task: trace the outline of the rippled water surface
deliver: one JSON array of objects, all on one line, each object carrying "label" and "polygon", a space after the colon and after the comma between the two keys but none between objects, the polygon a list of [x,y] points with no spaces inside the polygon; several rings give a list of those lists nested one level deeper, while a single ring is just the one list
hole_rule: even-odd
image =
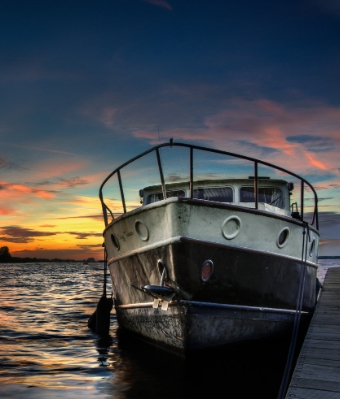
[{"label": "rippled water surface", "polygon": [[[80,263],[29,263],[25,264],[0,264],[0,398],[7,398],[222,398],[276,398],[281,380],[288,346],[285,342],[259,346],[224,354],[212,354],[208,357],[201,356],[186,363],[161,352],[120,335],[114,313],[111,313],[110,336],[101,338],[87,328],[87,322],[101,296],[103,284],[103,265],[99,263],[84,265]],[[339,260],[323,260],[319,270],[319,278],[323,280],[327,268],[337,265]]]}]

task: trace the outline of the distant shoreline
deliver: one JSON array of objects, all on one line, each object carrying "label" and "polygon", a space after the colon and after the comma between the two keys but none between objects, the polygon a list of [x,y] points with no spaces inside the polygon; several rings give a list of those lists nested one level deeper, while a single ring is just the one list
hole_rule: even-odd
[{"label": "distant shoreline", "polygon": [[63,259],[58,259],[60,258],[54,259],[49,259],[41,258],[43,259],[37,258],[26,258],[12,257],[11,259],[3,260],[0,259],[0,264],[5,264],[32,263],[43,263],[52,262],[54,263],[65,262],[80,263],[87,264],[105,262],[102,260],[93,260],[89,261],[85,260]]}]

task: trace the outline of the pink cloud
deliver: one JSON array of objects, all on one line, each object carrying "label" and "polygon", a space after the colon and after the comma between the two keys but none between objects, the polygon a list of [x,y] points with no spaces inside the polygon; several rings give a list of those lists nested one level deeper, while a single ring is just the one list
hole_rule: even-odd
[{"label": "pink cloud", "polygon": [[4,204],[0,205],[0,215],[8,216],[13,215],[13,214],[15,211],[15,209],[6,205],[2,205]]},{"label": "pink cloud", "polygon": [[[162,141],[171,137],[184,141],[205,141],[214,147],[259,158],[280,165],[296,172],[303,171],[322,173],[326,171],[339,175],[338,153],[340,145],[340,107],[333,107],[320,103],[282,105],[267,99],[247,100],[236,99],[229,104],[227,108],[216,114],[209,115],[204,118],[204,125],[196,129],[171,129],[167,131],[162,131]],[[148,139],[153,143],[159,143],[158,134],[154,131],[140,130],[135,132],[134,136]]]},{"label": "pink cloud", "polygon": [[35,171],[34,172],[34,180],[41,179],[48,179],[52,176],[56,177],[65,175],[70,173],[74,174],[88,166],[88,161],[73,159],[69,160],[65,160],[64,159],[62,163],[59,158],[55,159],[51,159],[43,160],[34,166]]},{"label": "pink cloud", "polygon": [[0,182],[0,185],[2,189],[2,198],[8,198],[12,202],[14,197],[17,200],[25,198],[26,203],[27,201],[27,196],[31,195],[38,198],[46,200],[46,199],[50,199],[55,197],[55,193],[48,191],[35,189],[21,184],[13,184],[5,182]]}]

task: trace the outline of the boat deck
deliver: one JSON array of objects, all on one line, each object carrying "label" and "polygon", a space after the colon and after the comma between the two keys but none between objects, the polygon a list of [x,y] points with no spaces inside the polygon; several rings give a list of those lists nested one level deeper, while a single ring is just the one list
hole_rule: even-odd
[{"label": "boat deck", "polygon": [[322,292],[316,308],[298,359],[286,396],[287,399],[298,398],[310,399],[313,398],[340,398],[340,267],[328,269],[325,279]]}]

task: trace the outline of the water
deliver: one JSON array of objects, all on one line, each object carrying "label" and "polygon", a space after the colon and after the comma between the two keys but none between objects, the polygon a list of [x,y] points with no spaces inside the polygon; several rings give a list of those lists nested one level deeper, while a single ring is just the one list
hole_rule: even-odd
[{"label": "water", "polygon": [[[86,327],[88,319],[93,312],[102,292],[103,278],[102,263],[93,263],[87,266],[80,263],[30,263],[26,264],[0,264],[0,398],[276,398],[279,389],[289,343],[267,343],[224,354],[211,354],[207,357],[201,356],[186,363],[161,352],[120,335],[114,311],[111,315],[110,335],[102,339]],[[318,274],[322,282],[327,268],[339,265],[339,260],[322,260]]]}]

